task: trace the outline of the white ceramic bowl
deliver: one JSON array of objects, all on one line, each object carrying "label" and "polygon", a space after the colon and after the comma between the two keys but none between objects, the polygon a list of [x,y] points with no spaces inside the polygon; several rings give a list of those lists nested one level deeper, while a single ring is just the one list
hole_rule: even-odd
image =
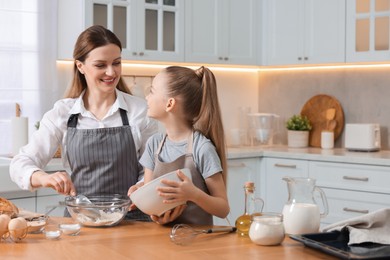
[{"label": "white ceramic bowl", "polygon": [[[149,215],[153,215],[160,216],[165,212],[182,204],[186,204],[186,201],[179,202],[170,204],[163,203],[163,198],[158,195],[156,188],[159,186],[168,186],[160,182],[164,179],[175,181],[181,181],[177,175],[177,171],[174,171],[163,175],[155,179],[134,191],[130,196],[131,201],[143,212]],[[192,180],[190,171],[187,167],[183,169],[180,169],[186,176]]]}]

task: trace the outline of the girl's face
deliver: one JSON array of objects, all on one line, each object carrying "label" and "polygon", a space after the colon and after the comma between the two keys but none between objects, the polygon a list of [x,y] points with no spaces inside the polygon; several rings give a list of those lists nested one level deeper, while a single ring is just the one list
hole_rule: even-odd
[{"label": "girl's face", "polygon": [[122,66],[121,63],[121,53],[120,49],[117,45],[113,44],[109,44],[104,46],[96,48],[90,52],[84,63],[77,61],[76,62],[77,67],[81,73],[85,75],[85,77],[89,90],[95,89],[105,93],[114,91],[120,79]]},{"label": "girl's face", "polygon": [[166,106],[168,101],[168,97],[166,93],[166,88],[168,81],[168,77],[166,73],[162,72],[161,72],[157,74],[153,80],[151,88],[149,93],[146,97],[147,102],[148,106],[148,110],[147,115],[152,118],[159,120],[163,119],[166,114]]}]

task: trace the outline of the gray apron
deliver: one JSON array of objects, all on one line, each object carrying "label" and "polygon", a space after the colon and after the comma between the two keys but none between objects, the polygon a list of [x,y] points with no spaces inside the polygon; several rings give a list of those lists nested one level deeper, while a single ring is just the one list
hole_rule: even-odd
[{"label": "gray apron", "polygon": [[[172,171],[179,169],[185,168],[189,168],[191,172],[192,181],[196,187],[209,194],[204,178],[201,174],[197,169],[193,159],[192,149],[193,145],[193,132],[188,139],[187,148],[186,154],[179,157],[173,161],[169,163],[161,161],[158,156],[160,153],[167,136],[165,136],[161,142],[155,155],[155,167],[153,173],[153,178],[156,178]],[[194,203],[189,201],[187,203],[187,207],[179,217],[173,222],[168,224],[184,223],[188,224],[207,225],[213,225],[213,220],[212,215],[208,213]]]},{"label": "gray apron", "polygon": [[[126,111],[120,108],[120,113],[123,125],[119,127],[92,129],[76,129],[79,114],[72,114],[68,121],[67,137],[66,141],[67,149],[67,155],[72,173],[71,178],[78,194],[83,194],[87,196],[99,194],[116,194],[127,195],[128,189],[138,181],[138,173],[140,169],[136,153],[136,149]],[[142,213],[138,216],[134,217],[144,221],[146,215]],[[137,214],[137,212],[131,211],[128,214]],[[126,218],[132,218],[130,215]]]}]

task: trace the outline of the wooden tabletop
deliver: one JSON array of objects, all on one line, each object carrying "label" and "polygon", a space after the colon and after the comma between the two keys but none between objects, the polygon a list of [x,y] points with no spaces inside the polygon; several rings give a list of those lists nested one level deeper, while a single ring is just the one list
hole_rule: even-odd
[{"label": "wooden tabletop", "polygon": [[[28,234],[26,238],[20,242],[15,243],[8,239],[0,243],[0,259],[37,259],[41,260],[50,259],[70,259],[74,260],[101,259],[177,259],[233,259],[237,260],[250,259],[333,259],[332,257],[307,247],[287,237],[280,246],[260,246],[252,243],[250,239],[241,237],[235,233],[223,234],[199,234],[191,244],[184,246],[180,246],[171,242],[169,236],[171,228],[152,223],[123,221],[119,226],[104,228],[94,228],[82,227],[80,234],[76,236],[63,235],[57,240],[47,240],[43,234]],[[60,223],[65,218],[51,218],[51,220]]]}]

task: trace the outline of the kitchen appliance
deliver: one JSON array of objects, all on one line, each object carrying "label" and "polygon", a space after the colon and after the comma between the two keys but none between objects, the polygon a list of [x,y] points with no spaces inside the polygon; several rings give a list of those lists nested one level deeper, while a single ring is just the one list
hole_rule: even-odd
[{"label": "kitchen appliance", "polygon": [[352,151],[379,151],[381,147],[380,128],[380,124],[346,124],[345,141],[345,148]]},{"label": "kitchen appliance", "polygon": [[258,145],[272,145],[274,136],[278,130],[279,126],[279,120],[280,116],[275,114],[267,113],[253,113],[248,115],[250,119],[250,133],[251,145],[255,146]]}]

